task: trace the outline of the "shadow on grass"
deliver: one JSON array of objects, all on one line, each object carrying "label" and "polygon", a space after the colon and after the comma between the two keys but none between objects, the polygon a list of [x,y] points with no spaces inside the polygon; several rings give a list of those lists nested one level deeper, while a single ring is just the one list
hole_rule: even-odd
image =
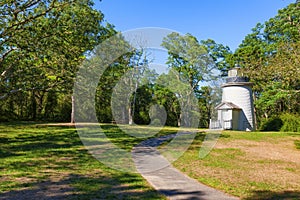
[{"label": "shadow on grass", "polygon": [[[74,199],[164,199],[160,194],[147,185],[143,178],[137,174],[122,173],[114,170],[109,169],[97,160],[92,157],[83,146],[75,128],[60,126],[53,127],[29,125],[16,125],[8,126],[1,124],[0,127],[0,188],[0,199],[43,199],[47,200]],[[119,142],[126,140],[126,135],[114,130],[115,126],[107,125],[105,130],[113,132],[111,138],[115,139]],[[130,142],[134,143],[134,141],[128,140]]]},{"label": "shadow on grass", "polygon": [[[145,188],[142,183],[139,177],[134,175],[126,174],[115,175],[111,177],[105,176],[88,177],[86,176],[74,174],[70,174],[70,175],[58,181],[53,181],[49,180],[33,183],[30,184],[31,188],[6,192],[1,194],[0,199],[3,200],[14,200],[18,199],[27,200],[35,199],[52,200],[57,200],[74,199],[78,200],[101,199],[148,199],[165,199],[154,190]],[[136,184],[127,184],[130,182],[136,182]]]},{"label": "shadow on grass", "polygon": [[[206,137],[208,133],[209,134],[213,134],[211,133],[210,133],[201,132],[197,133],[194,139],[192,144],[189,148],[189,150],[198,150],[202,147],[202,143]],[[228,138],[231,136],[229,135],[225,135],[221,134],[220,137],[221,138]]]},{"label": "shadow on grass", "polygon": [[[82,145],[82,144],[75,130],[71,129],[67,129],[66,127],[57,127],[53,133],[51,129],[40,128],[42,129],[36,128],[37,132],[29,132],[33,130],[32,126],[28,132],[25,127],[24,131],[20,130],[11,131],[7,132],[5,136],[0,136],[0,158],[5,158],[11,156],[16,156],[23,155],[29,153],[36,155],[46,153],[50,151],[59,154],[59,150],[62,150],[75,147]],[[59,128],[59,132],[57,131]]]},{"label": "shadow on grass", "polygon": [[185,192],[178,190],[159,190],[159,192],[165,195],[170,197],[179,195],[183,195],[187,198],[184,199],[195,200],[201,200],[201,199],[205,200],[207,198],[201,197],[206,194],[205,193],[201,191],[195,191]]},{"label": "shadow on grass", "polygon": [[[0,158],[3,158],[11,156],[17,156],[20,154],[17,152],[31,152],[35,154],[40,152],[41,153],[49,151],[53,151],[53,149],[58,149],[57,155],[59,152],[59,150],[76,147],[82,145],[82,142],[78,136],[75,127],[67,126],[57,126],[34,124],[29,123],[25,124],[4,123],[6,124],[0,124],[1,126],[0,133],[4,133],[0,137]],[[132,146],[136,145],[138,143],[144,139],[137,139],[124,133],[115,125],[101,125],[101,127],[104,131],[106,135],[110,140],[121,148],[130,150]],[[97,138],[99,134],[95,133],[94,136],[91,134],[88,136]]]},{"label": "shadow on grass", "polygon": [[252,195],[253,196],[251,196],[247,198],[242,199],[245,200],[267,200],[265,199],[272,200],[277,200],[281,199],[288,200],[296,200],[300,199],[300,191],[285,191],[281,192],[263,191],[254,191]]}]

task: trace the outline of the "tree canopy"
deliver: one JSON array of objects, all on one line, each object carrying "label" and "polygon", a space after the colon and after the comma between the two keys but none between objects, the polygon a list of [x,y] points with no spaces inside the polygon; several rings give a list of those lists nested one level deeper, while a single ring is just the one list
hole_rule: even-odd
[{"label": "tree canopy", "polygon": [[111,27],[105,27],[102,25],[103,17],[102,13],[92,8],[93,2],[89,0],[65,0],[61,1],[53,0],[37,0],[15,1],[3,0],[0,5],[0,16],[1,20],[0,27],[0,79],[1,97],[4,97],[13,92],[32,89],[41,90],[47,90],[64,86],[70,86],[70,82],[74,76],[78,65],[83,58],[85,52],[92,49],[104,37],[111,31]]},{"label": "tree canopy", "polygon": [[300,73],[299,52],[300,38],[300,4],[296,2],[291,4],[285,8],[279,10],[277,15],[264,23],[258,23],[251,33],[247,35],[239,47],[231,57],[231,63],[240,65],[243,69],[244,74],[249,77],[254,84],[254,89],[256,96],[256,105],[259,116],[267,117],[273,115],[278,115],[283,112],[298,113],[300,112],[299,108],[300,96],[299,91],[300,79],[299,81]]},{"label": "tree canopy", "polygon": [[[100,11],[93,9],[93,0],[1,0],[0,5],[0,96],[1,103],[0,112],[0,120],[19,119],[69,120],[71,109],[71,98],[75,75],[80,64],[85,60],[89,60],[90,64],[89,69],[93,70],[93,62],[98,62],[97,58],[93,60],[101,50],[94,48],[117,32],[111,24],[104,22],[104,16]],[[159,77],[162,82],[177,74],[179,80],[187,83],[198,100],[198,107],[202,126],[207,126],[212,114],[213,107],[219,97],[217,93],[213,92],[211,87],[202,87],[201,83],[215,78],[219,75],[226,76],[228,69],[240,65],[244,75],[249,77],[253,84],[256,112],[259,121],[285,112],[299,114],[300,90],[300,7],[299,0],[278,11],[277,15],[265,22],[257,24],[233,53],[227,45],[220,44],[211,39],[199,40],[191,34],[181,35],[173,33],[164,38],[162,45],[168,52],[168,60],[167,65],[177,73],[171,74],[166,74]],[[130,95],[131,105],[123,109],[122,120],[140,123],[148,123],[151,117],[149,113],[154,103],[165,107],[167,114],[167,125],[177,125],[180,120],[180,106],[189,105],[178,100],[179,95],[159,84],[153,84],[158,75],[148,69],[149,60],[142,50],[131,49],[128,53],[114,60],[104,72],[97,87],[95,96],[97,116],[100,122],[111,122],[113,118],[111,108],[111,96],[114,88],[120,80],[133,87],[133,94],[128,94],[120,90],[121,95]],[[126,79],[122,79],[123,75],[128,74],[128,70],[134,72]],[[145,85],[142,77],[145,73],[148,81]],[[130,48],[128,44],[124,40],[124,48]]]},{"label": "tree canopy", "polygon": [[[105,38],[115,33],[113,27],[109,24],[103,24],[103,15],[100,11],[93,9],[93,1],[89,0],[63,0],[59,1],[55,0],[16,0],[12,1],[8,0],[3,0],[0,4],[0,92],[0,98],[7,102],[23,98],[22,106],[18,103],[14,104],[13,115],[19,115],[16,110],[20,110],[24,115],[28,115],[24,109],[23,105],[28,108],[31,107],[31,112],[35,119],[36,112],[42,112],[45,108],[44,100],[50,92],[60,91],[70,95],[72,91],[73,80],[78,66],[84,58],[86,53],[91,50]],[[3,107],[4,111],[9,108]],[[25,99],[29,98],[28,103]],[[12,94],[11,98],[7,99]]]}]

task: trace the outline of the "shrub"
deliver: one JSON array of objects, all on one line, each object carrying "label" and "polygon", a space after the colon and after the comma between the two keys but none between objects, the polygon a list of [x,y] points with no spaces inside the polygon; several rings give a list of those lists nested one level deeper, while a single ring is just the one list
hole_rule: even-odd
[{"label": "shrub", "polygon": [[260,128],[260,130],[265,131],[279,131],[283,125],[283,120],[282,122],[281,118],[276,116],[277,117],[272,117],[263,121],[262,122]]},{"label": "shrub", "polygon": [[280,116],[281,121],[282,119],[283,125],[280,130],[280,131],[287,132],[300,132],[300,116],[295,114],[285,113]]},{"label": "shrub", "polygon": [[156,118],[156,120],[155,118],[152,122],[152,125],[157,126],[162,126],[161,120]]}]

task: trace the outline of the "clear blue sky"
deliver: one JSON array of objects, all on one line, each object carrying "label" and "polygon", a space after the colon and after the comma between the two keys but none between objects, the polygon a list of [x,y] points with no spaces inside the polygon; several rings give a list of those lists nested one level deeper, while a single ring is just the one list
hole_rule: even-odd
[{"label": "clear blue sky", "polygon": [[251,29],[259,22],[264,22],[276,15],[278,10],[283,8],[290,4],[295,2],[295,0],[184,0],[133,0],[102,0],[101,2],[95,0],[95,7],[103,12],[107,21],[113,24],[118,31],[126,31],[132,29],[147,27],[160,27],[174,30],[184,34],[189,33],[201,40],[210,38],[215,40],[217,43],[221,43],[228,46],[233,50],[235,50],[247,34],[251,33]]}]

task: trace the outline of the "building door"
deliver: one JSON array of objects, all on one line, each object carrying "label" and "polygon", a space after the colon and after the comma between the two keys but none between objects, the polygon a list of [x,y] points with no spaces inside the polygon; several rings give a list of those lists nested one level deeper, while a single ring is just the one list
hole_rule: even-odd
[{"label": "building door", "polygon": [[226,129],[232,129],[232,110],[222,110],[222,116],[223,128]]}]

